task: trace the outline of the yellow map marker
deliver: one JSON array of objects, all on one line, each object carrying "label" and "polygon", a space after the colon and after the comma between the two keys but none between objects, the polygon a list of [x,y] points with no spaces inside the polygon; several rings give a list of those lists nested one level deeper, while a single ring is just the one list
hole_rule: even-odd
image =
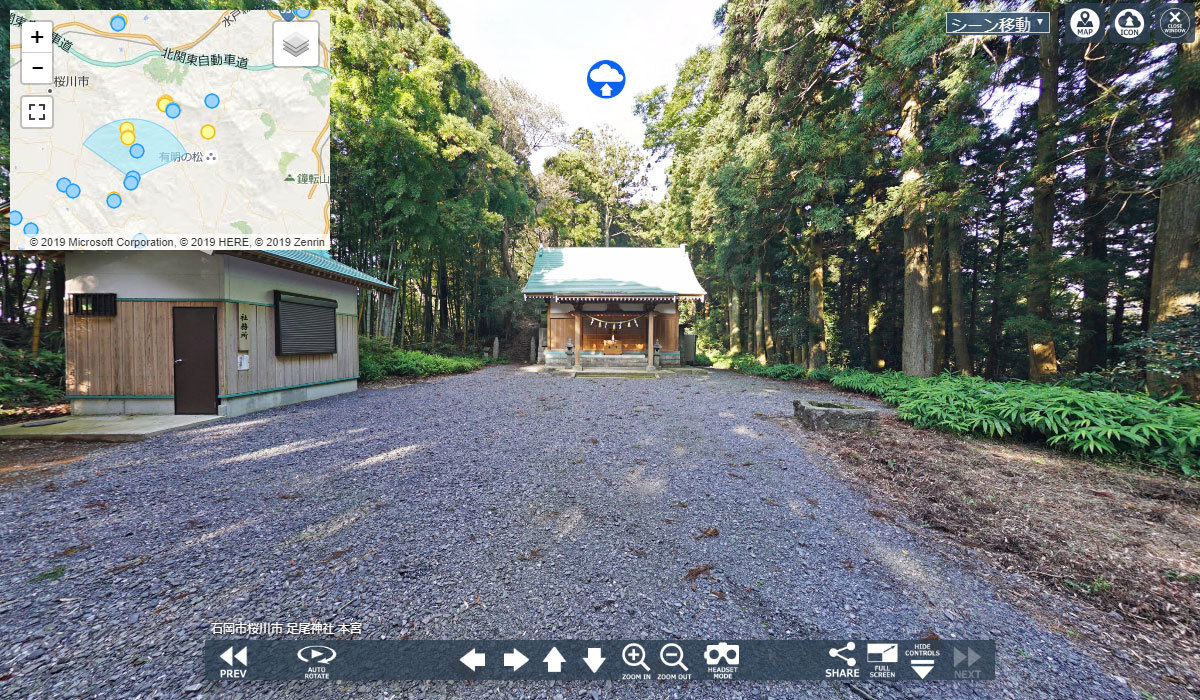
[{"label": "yellow map marker", "polygon": [[201,127],[200,133],[203,138],[207,140],[211,140],[215,135],[215,127],[210,124],[206,124]]},{"label": "yellow map marker", "polygon": [[131,129],[130,131],[122,131],[120,138],[123,145],[130,146],[135,142],[136,138],[134,133]]},{"label": "yellow map marker", "polygon": [[129,121],[125,121],[121,123],[119,128],[121,133],[130,132],[134,132],[134,125]]},{"label": "yellow map marker", "polygon": [[160,112],[165,112],[166,106],[172,102],[174,102],[174,98],[167,94],[163,94],[156,102],[156,106]]}]

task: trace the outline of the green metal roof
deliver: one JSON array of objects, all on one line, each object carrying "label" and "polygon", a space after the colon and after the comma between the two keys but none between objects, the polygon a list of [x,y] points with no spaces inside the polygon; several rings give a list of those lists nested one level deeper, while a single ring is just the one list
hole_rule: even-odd
[{"label": "green metal roof", "polygon": [[524,295],[599,296],[707,296],[697,280],[685,248],[681,246],[668,248],[602,247],[542,247],[537,253],[528,282],[522,291]]},{"label": "green metal roof", "polygon": [[392,290],[396,290],[394,286],[333,259],[327,251],[303,250],[261,250],[260,253],[287,260],[304,266],[321,270],[361,282],[367,285]]}]

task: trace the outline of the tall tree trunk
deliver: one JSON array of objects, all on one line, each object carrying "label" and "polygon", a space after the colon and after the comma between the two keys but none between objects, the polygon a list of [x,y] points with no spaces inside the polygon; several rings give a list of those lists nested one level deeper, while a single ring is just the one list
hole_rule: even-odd
[{"label": "tall tree trunk", "polygon": [[776,350],[776,342],[771,323],[771,299],[770,288],[769,285],[764,287],[763,291],[764,305],[764,323],[765,349],[768,360],[772,359]]},{"label": "tall tree trunk", "polygon": [[439,339],[444,336],[450,327],[449,308],[451,301],[450,296],[448,275],[445,260],[440,260],[438,265],[437,278],[437,294],[438,318],[437,335]]},{"label": "tall tree trunk", "polygon": [[730,277],[730,293],[728,321],[729,333],[729,351],[732,356],[742,353],[741,332],[741,310],[739,288],[738,281]]},{"label": "tall tree trunk", "polygon": [[984,365],[984,376],[989,379],[996,379],[999,375],[1000,366],[999,355],[1000,350],[1003,318],[1002,302],[1003,288],[1001,281],[1002,262],[1006,250],[1005,246],[1008,229],[1008,217],[1009,191],[1002,183],[998,211],[997,241],[993,259],[993,267],[991,279],[991,290],[992,296],[989,320],[987,352]]},{"label": "tall tree trunk", "polygon": [[884,371],[886,363],[883,354],[883,332],[882,323],[886,304],[881,296],[882,258],[879,239],[875,237],[868,246],[867,278],[866,319],[868,360],[867,369],[873,372]]},{"label": "tall tree trunk", "polygon": [[[1193,175],[1162,187],[1155,240],[1151,284],[1149,321],[1151,331],[1156,324],[1186,313],[1200,302],[1200,179]],[[1190,43],[1179,45],[1175,75],[1179,86],[1171,100],[1172,125],[1167,135],[1167,162],[1190,157],[1200,143],[1200,38]],[[1163,389],[1172,384],[1178,384],[1189,396],[1200,397],[1200,369],[1194,369],[1173,382],[1162,376],[1148,376],[1148,383],[1155,388]]]},{"label": "tall tree trunk", "polygon": [[1030,318],[1027,332],[1030,380],[1037,382],[1049,380],[1057,374],[1057,364],[1051,295],[1055,256],[1053,244],[1057,157],[1057,93],[1059,81],[1058,12],[1048,0],[1043,0],[1043,9],[1050,10],[1050,33],[1039,37],[1039,52],[1038,59],[1040,83],[1037,110],[1038,133],[1036,138],[1032,211],[1033,224],[1027,272],[1027,301]]},{"label": "tall tree trunk", "polygon": [[967,324],[965,318],[961,250],[963,232],[961,226],[956,222],[949,225],[947,245],[948,260],[947,279],[949,288],[951,327],[955,370],[967,376],[972,373],[972,369],[967,336]]},{"label": "tall tree trunk", "polygon": [[[506,277],[510,279],[515,279],[515,273],[512,266],[511,237],[510,224],[506,218],[502,226],[501,257],[503,271]],[[511,311],[506,316],[511,317]]]},{"label": "tall tree trunk", "polygon": [[605,202],[604,207],[603,221],[604,229],[604,246],[609,248],[611,241],[610,237],[611,221],[610,206]]},{"label": "tall tree trunk", "polygon": [[901,367],[904,373],[919,377],[928,377],[934,374],[932,304],[929,274],[929,244],[925,216],[923,178],[918,155],[921,149],[918,121],[921,109],[915,78],[906,88],[901,101],[902,122],[898,132],[902,149],[913,162],[902,174],[901,182],[903,201],[903,244],[905,265]]},{"label": "tall tree trunk", "polygon": [[755,276],[755,321],[754,325],[755,351],[759,364],[765,365],[767,361],[765,349],[765,304],[763,284],[763,264],[760,262],[756,269]]},{"label": "tall tree trunk", "polygon": [[52,287],[50,266],[55,263],[47,261],[47,267],[43,268],[41,275],[36,281],[38,289],[32,330],[31,347],[32,355],[36,357],[41,348],[42,329],[45,316],[46,305],[50,287]]},{"label": "tall tree trunk", "polygon": [[51,320],[50,327],[54,330],[63,331],[65,323],[65,262],[54,262],[52,266],[53,272],[50,300],[51,304]]},{"label": "tall tree trunk", "polygon": [[433,341],[434,321],[433,299],[432,284],[432,262],[426,263],[424,278],[422,282],[422,291],[424,298],[423,329],[424,342],[428,343]]},{"label": "tall tree trunk", "polygon": [[1112,324],[1112,335],[1108,360],[1109,364],[1115,365],[1120,360],[1119,353],[1119,348],[1124,342],[1124,330],[1125,298],[1124,294],[1119,288],[1115,296],[1113,319]]},{"label": "tall tree trunk", "polygon": [[[1083,239],[1082,255],[1084,262],[1082,275],[1083,297],[1081,304],[1081,331],[1078,353],[1077,372],[1089,372],[1103,369],[1108,358],[1107,325],[1109,283],[1107,225],[1109,218],[1104,210],[1107,199],[1107,154],[1105,125],[1097,124],[1087,131],[1085,138],[1083,185],[1084,191],[1082,231]],[[1102,69],[1105,59],[1096,58],[1086,61],[1087,80],[1082,100],[1089,105],[1100,96],[1098,84],[1104,77]]]},{"label": "tall tree trunk", "polygon": [[931,245],[930,271],[931,311],[933,334],[934,364],[934,373],[939,373],[946,369],[948,345],[947,341],[948,293],[946,282],[946,257],[950,223],[947,217],[938,215],[935,220]]},{"label": "tall tree trunk", "polygon": [[811,234],[809,254],[808,333],[808,361],[807,365],[810,370],[823,368],[827,365],[826,322],[824,307],[824,267],[823,242],[819,231],[813,230]]}]

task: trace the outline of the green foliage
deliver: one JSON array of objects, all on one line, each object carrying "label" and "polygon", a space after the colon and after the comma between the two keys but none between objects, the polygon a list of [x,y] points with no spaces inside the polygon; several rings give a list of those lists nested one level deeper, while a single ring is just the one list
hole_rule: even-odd
[{"label": "green foliage", "polygon": [[737,372],[786,381],[802,379],[806,377],[808,373],[806,368],[798,365],[788,364],[762,365],[751,355],[742,354],[729,358],[728,368]]},{"label": "green foliage", "polygon": [[1144,361],[1146,372],[1164,375],[1173,380],[1189,373],[1200,371],[1200,305],[1192,305],[1186,313],[1179,314],[1156,323],[1148,334],[1122,346],[1123,350],[1140,357]]},{"label": "green foliage", "polygon": [[709,367],[713,366],[714,362],[706,353],[698,351],[695,357],[695,365],[703,367]]},{"label": "green foliage", "polygon": [[872,394],[895,406],[897,416],[922,427],[937,428],[960,433],[975,433],[998,438],[1012,435],[1035,440],[1087,455],[1125,455],[1142,462],[1192,475],[1200,473],[1200,406],[1173,404],[1172,399],[1160,400],[1139,394],[1081,390],[1061,385],[1037,384],[1022,381],[1000,382],[948,374],[922,380],[895,372],[874,374],[861,370],[848,370],[833,378],[833,384],[841,388]]},{"label": "green foliage", "polygon": [[403,350],[382,339],[359,337],[360,360],[359,381],[367,382],[390,376],[422,377],[470,372],[479,369],[488,363],[486,359],[470,357],[452,357],[411,350]]},{"label": "green foliage", "polygon": [[5,408],[51,403],[62,399],[64,384],[64,354],[42,350],[35,357],[29,350],[15,350],[0,346],[0,407]]}]

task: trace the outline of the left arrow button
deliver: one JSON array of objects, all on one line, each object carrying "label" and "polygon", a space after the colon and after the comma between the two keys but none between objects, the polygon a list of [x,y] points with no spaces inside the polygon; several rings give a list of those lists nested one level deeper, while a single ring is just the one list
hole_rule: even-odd
[{"label": "left arrow button", "polygon": [[475,671],[479,668],[485,666],[486,654],[477,652],[473,647],[468,653],[461,657],[460,661],[472,671]]}]

